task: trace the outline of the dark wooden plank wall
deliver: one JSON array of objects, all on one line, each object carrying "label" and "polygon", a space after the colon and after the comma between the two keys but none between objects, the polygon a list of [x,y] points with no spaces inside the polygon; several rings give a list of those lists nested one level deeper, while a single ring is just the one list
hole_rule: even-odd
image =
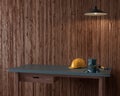
[{"label": "dark wooden plank wall", "polygon": [[[14,85],[15,87],[15,77],[13,73],[8,73],[7,68],[19,66],[23,64],[40,64],[63,65],[70,65],[72,59],[77,57],[81,57],[85,59],[87,64],[87,58],[97,58],[97,63],[107,67],[113,67],[113,76],[111,80],[107,80],[107,92],[106,96],[119,96],[120,92],[120,48],[120,9],[119,4],[120,6],[120,0],[97,0],[97,6],[102,9],[108,12],[108,16],[100,17],[87,17],[82,14],[87,11],[96,4],[94,0],[0,0],[0,96],[15,96]],[[96,80],[81,80],[70,78],[61,78],[52,86],[47,84],[43,84],[37,83],[38,84],[28,82],[26,83],[20,83],[20,96],[97,96],[98,91],[97,90],[98,85]]]}]

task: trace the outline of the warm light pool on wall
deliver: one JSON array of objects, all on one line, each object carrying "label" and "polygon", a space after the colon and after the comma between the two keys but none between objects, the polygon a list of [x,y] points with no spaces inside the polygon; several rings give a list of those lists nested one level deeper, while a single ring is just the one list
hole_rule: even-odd
[{"label": "warm light pool on wall", "polygon": [[[85,13],[84,14],[84,15],[89,16],[102,16],[107,15],[107,13],[103,11],[102,10],[97,8],[97,6],[94,7],[94,8],[89,11]],[[96,0],[95,0],[95,4],[96,4]]]}]

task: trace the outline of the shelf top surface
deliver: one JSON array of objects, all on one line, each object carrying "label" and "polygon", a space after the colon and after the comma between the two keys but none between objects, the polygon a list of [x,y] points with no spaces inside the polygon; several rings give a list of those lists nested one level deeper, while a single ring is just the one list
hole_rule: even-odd
[{"label": "shelf top surface", "polygon": [[57,75],[72,76],[78,76],[76,77],[81,76],[86,76],[101,77],[110,77],[111,75],[111,70],[110,68],[105,70],[104,69],[100,69],[99,68],[100,72],[92,73],[87,72],[87,68],[73,69],[69,69],[68,66],[62,65],[47,65],[33,64],[25,64],[27,65],[18,66],[20,67],[10,68],[9,67],[8,72],[12,72],[23,73],[31,73],[40,74],[53,75]]}]

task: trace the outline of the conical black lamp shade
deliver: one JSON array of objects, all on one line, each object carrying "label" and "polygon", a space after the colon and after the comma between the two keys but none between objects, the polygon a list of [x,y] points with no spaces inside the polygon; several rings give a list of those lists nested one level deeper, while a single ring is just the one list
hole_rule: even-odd
[{"label": "conical black lamp shade", "polygon": [[88,12],[84,13],[84,15],[89,16],[102,16],[107,15],[107,13],[102,11],[103,10],[98,9],[96,5],[94,8],[95,9],[93,9]]}]

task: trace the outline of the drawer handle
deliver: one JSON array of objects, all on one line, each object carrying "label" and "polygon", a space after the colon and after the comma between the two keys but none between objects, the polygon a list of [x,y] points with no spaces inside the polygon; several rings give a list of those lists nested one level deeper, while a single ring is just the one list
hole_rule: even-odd
[{"label": "drawer handle", "polygon": [[39,77],[35,76],[33,78],[39,79]]}]

